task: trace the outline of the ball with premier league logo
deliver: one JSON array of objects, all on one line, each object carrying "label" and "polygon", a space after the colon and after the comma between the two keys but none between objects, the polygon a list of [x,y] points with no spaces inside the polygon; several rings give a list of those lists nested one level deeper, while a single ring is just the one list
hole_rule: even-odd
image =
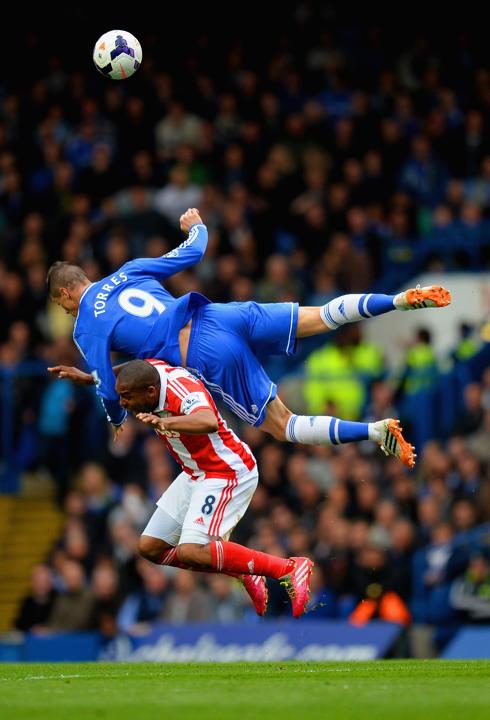
[{"label": "ball with premier league logo", "polygon": [[106,77],[116,80],[120,80],[127,79],[133,75],[140,66],[142,59],[142,49],[140,44],[136,37],[127,31],[119,30],[112,30],[102,35],[98,40],[95,45],[93,53],[93,60],[98,71]]}]

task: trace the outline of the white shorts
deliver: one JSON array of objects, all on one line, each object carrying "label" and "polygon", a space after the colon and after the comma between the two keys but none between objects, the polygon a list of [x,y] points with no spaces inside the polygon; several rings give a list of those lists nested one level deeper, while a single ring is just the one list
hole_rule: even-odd
[{"label": "white shorts", "polygon": [[209,478],[194,480],[185,472],[181,473],[157,501],[157,507],[142,534],[163,540],[173,546],[184,543],[207,544],[212,536],[227,540],[235,527],[246,511],[258,484],[258,473],[256,468],[238,478]]}]

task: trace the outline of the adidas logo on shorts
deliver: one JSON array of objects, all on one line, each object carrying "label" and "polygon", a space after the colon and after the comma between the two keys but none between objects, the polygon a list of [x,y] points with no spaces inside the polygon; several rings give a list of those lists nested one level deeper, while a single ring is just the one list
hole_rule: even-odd
[{"label": "adidas logo on shorts", "polygon": [[198,518],[194,521],[194,524],[196,524],[204,526],[205,524],[205,523],[202,516]]}]

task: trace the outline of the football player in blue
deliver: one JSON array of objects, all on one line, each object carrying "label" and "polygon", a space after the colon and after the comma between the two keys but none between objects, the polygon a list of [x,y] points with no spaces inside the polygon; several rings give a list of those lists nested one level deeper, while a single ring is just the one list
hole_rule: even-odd
[{"label": "football player in blue", "polygon": [[79,382],[95,384],[116,435],[127,417],[115,389],[115,375],[110,356],[111,351],[118,351],[132,358],[159,358],[173,365],[186,367],[204,382],[210,391],[243,421],[271,433],[276,439],[309,444],[338,444],[369,439],[378,443],[384,452],[396,456],[409,468],[415,464],[414,449],[403,437],[398,421],[390,418],[371,423],[350,422],[328,416],[302,416],[293,414],[277,396],[277,386],[270,379],[261,365],[260,358],[277,354],[293,355],[297,339],[333,330],[344,324],[394,311],[447,306],[451,300],[450,292],[441,286],[419,287],[395,295],[373,294],[352,294],[341,296],[320,307],[300,307],[294,302],[261,304],[254,302],[214,303],[195,291],[175,299],[160,282],[199,262],[206,251],[208,234],[197,209],[191,208],[181,216],[181,230],[189,235],[182,244],[162,257],[137,259],[128,262],[110,276],[92,284],[80,267],[59,261],[49,268],[47,282],[51,299],[76,318],[73,337],[90,370],[90,375],[74,368],[58,366],[49,369],[53,374]]}]

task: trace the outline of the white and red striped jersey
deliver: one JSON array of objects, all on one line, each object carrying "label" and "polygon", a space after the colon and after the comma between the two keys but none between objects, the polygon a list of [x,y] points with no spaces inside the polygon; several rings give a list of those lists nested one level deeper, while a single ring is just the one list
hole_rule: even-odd
[{"label": "white and red striped jersey", "polygon": [[160,376],[161,388],[159,404],[154,413],[163,416],[176,416],[189,415],[203,408],[212,410],[218,421],[218,430],[213,433],[198,435],[180,433],[176,431],[156,431],[166,445],[170,453],[186,473],[197,479],[203,476],[216,478],[225,477],[236,477],[255,468],[256,461],[249,447],[229,428],[219,412],[210,394],[201,381],[197,379],[182,367],[174,367],[161,360],[150,359],[146,361],[155,366]]}]

